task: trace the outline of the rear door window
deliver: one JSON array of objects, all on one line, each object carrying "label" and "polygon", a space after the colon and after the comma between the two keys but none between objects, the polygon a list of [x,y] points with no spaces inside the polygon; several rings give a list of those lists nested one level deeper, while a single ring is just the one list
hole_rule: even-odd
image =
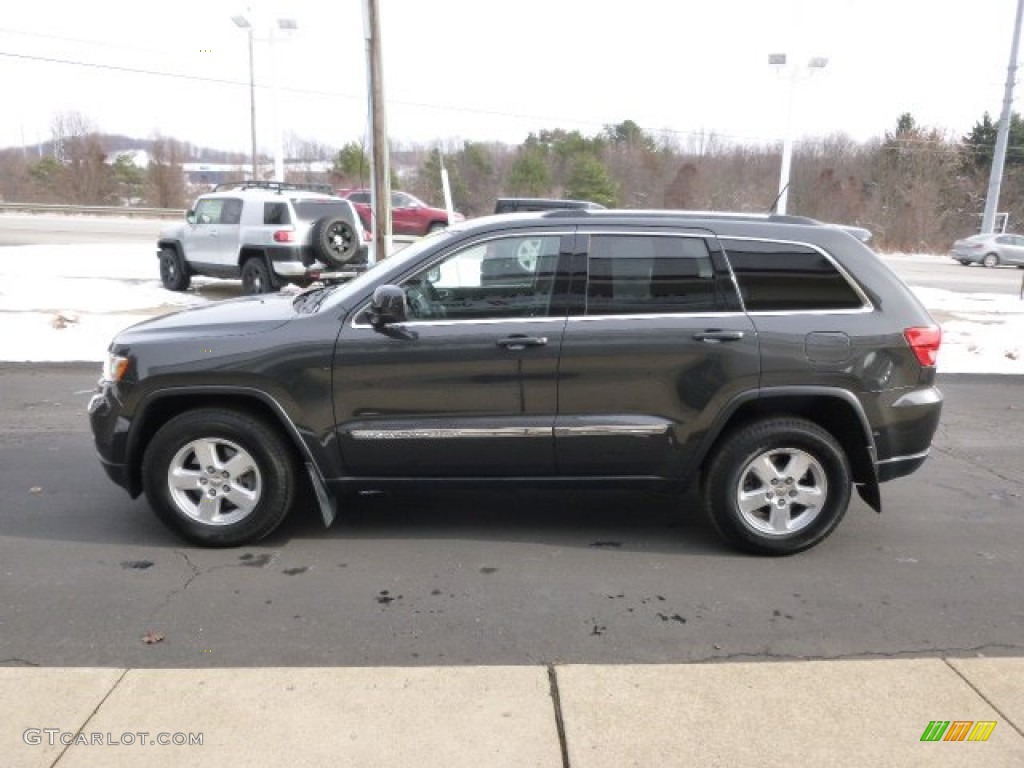
[{"label": "rear door window", "polygon": [[[700,237],[645,235],[594,234],[591,238],[588,263],[589,273],[586,294],[586,315],[631,315],[703,313],[730,309],[727,297],[722,295],[722,281],[716,278],[716,271],[708,241]],[[734,294],[731,283],[723,287]]]}]

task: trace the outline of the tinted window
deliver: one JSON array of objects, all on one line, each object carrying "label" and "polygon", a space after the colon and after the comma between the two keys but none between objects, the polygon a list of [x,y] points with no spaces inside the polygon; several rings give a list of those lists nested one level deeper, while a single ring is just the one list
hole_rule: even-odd
[{"label": "tinted window", "polygon": [[737,280],[747,311],[839,310],[862,308],[863,301],[831,261],[818,251],[807,246],[779,243],[732,240],[722,238],[722,243]]},{"label": "tinted window", "polygon": [[240,221],[243,204],[241,199],[226,199],[222,208],[221,213],[220,223],[237,225]]},{"label": "tinted window", "polygon": [[355,203],[365,203],[367,204],[371,202],[371,194],[368,192],[358,192],[348,195],[348,199]]},{"label": "tinted window", "polygon": [[286,225],[291,223],[287,204],[283,202],[270,202],[264,204],[264,224],[271,225]]},{"label": "tinted window", "polygon": [[705,239],[695,238],[630,235],[594,235],[591,240],[587,292],[587,315],[622,314],[649,314],[705,312],[723,308],[716,300],[716,281],[711,257]]},{"label": "tinted window", "polygon": [[478,244],[454,252],[438,263],[403,282],[408,302],[410,319],[485,319],[511,317],[539,317],[548,315],[555,278],[561,236],[543,236],[533,235],[505,238]]}]

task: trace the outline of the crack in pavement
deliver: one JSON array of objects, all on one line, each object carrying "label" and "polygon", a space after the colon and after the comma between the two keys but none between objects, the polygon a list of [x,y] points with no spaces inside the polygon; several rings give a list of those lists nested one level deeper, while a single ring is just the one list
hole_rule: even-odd
[{"label": "crack in pavement", "polygon": [[766,652],[741,652],[708,656],[679,663],[729,662],[744,659],[755,661],[767,659],[781,661],[835,661],[859,659],[869,660],[876,659],[915,657],[941,658],[949,654],[979,653],[988,650],[1004,650],[1017,651],[1024,650],[1024,645],[1017,644],[990,643],[977,646],[960,648],[956,647],[944,648],[902,650],[887,652],[854,652],[831,655],[797,654],[790,654]]},{"label": "crack in pavement", "polygon": [[18,657],[8,657],[10,658],[0,659],[0,666],[12,665],[11,666],[17,665],[32,667],[40,667],[42,664]]},{"label": "crack in pavement", "polygon": [[[197,564],[193,562],[186,551],[175,549],[174,553],[180,556],[191,571],[191,575],[189,575],[181,586],[171,590],[166,594],[160,605],[155,608],[150,617],[150,621],[170,604],[175,597],[186,592],[197,578],[222,570],[245,567],[253,567],[246,562],[218,564],[205,569],[200,568]],[[278,553],[271,553],[263,567],[277,559]]]},{"label": "crack in pavement", "polygon": [[960,670],[955,667],[948,659],[942,659],[950,669],[987,704],[1009,724],[1011,728],[1017,732],[1020,736],[1024,737],[1024,732],[1021,727],[998,706],[973,682]]},{"label": "crack in pavement", "polygon": [[1012,477],[1004,474],[983,463],[976,460],[970,456],[962,453],[957,449],[944,447],[932,444],[932,448],[937,452],[955,460],[961,460],[980,470],[987,472],[1003,481],[1017,485],[1022,485],[1021,479]]}]

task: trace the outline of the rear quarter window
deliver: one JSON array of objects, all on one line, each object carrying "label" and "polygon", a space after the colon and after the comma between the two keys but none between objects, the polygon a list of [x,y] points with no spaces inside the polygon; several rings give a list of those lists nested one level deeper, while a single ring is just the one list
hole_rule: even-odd
[{"label": "rear quarter window", "polygon": [[864,305],[863,299],[830,259],[821,252],[808,246],[789,243],[735,240],[723,238],[722,243],[734,273],[747,311],[828,311],[861,309]]}]

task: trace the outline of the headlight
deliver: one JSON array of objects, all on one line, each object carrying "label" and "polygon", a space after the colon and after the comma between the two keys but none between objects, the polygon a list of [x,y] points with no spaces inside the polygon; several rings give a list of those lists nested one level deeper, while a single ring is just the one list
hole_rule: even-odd
[{"label": "headlight", "polygon": [[125,356],[121,356],[109,353],[104,363],[100,381],[107,382],[120,382],[128,372],[130,365],[130,358]]}]

